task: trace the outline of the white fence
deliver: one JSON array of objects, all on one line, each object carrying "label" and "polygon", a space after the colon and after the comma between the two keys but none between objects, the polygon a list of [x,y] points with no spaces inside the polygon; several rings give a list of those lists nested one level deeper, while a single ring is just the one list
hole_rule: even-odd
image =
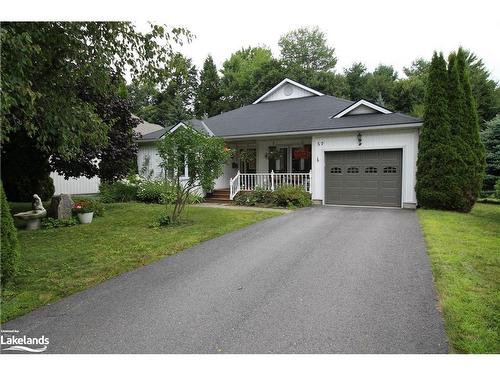
[{"label": "white fence", "polygon": [[274,173],[273,171],[270,173],[240,173],[239,170],[237,174],[234,178],[230,179],[230,199],[232,200],[239,191],[252,191],[258,188],[273,191],[282,186],[302,186],[307,192],[311,193],[311,182],[312,170],[308,173]]}]

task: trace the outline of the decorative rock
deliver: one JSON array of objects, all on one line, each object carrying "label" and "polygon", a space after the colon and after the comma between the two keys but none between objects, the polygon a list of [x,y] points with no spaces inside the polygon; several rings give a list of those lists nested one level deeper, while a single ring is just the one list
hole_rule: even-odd
[{"label": "decorative rock", "polygon": [[36,194],[33,195],[32,211],[21,212],[14,215],[14,217],[18,218],[25,221],[27,230],[35,230],[40,228],[40,219],[46,216],[47,212],[43,206],[40,197]]},{"label": "decorative rock", "polygon": [[60,195],[52,197],[50,206],[49,211],[49,216],[58,219],[68,219],[72,217],[72,210],[74,202],[69,194],[60,194]]}]

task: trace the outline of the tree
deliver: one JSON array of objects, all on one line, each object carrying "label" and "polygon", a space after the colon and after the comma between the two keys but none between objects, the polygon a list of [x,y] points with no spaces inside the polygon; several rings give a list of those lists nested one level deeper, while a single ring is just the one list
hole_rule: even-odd
[{"label": "tree", "polygon": [[444,209],[460,209],[457,205],[461,200],[462,191],[460,181],[454,177],[456,162],[459,156],[450,141],[451,136],[450,121],[448,109],[448,80],[446,63],[442,55],[435,52],[430,65],[426,91],[424,121],[419,142],[419,151],[417,163],[417,181],[416,186],[417,200],[422,207]]},{"label": "tree", "polygon": [[411,114],[418,117],[423,117],[423,106],[426,88],[424,80],[417,76],[410,76],[409,78],[397,80],[394,85],[394,89],[391,102],[394,110]]},{"label": "tree", "polygon": [[349,99],[355,101],[366,97],[368,80],[367,69],[365,65],[359,62],[357,63],[353,63],[350,68],[344,69],[345,76],[348,87],[349,95]]},{"label": "tree", "polygon": [[469,134],[467,129],[468,125],[467,116],[465,109],[467,105],[467,101],[464,89],[459,72],[459,66],[456,54],[452,53],[449,57],[448,64],[448,85],[447,89],[448,109],[451,135],[449,141],[451,147],[455,150],[459,157],[456,162],[454,170],[454,178],[458,180],[462,191],[460,201],[457,205],[461,211],[469,212],[474,204],[475,200],[469,188],[469,182],[471,177],[475,172],[475,157],[474,152],[466,138]]},{"label": "tree", "polygon": [[478,112],[476,102],[472,92],[471,83],[469,77],[469,67],[467,61],[467,51],[459,47],[456,57],[456,62],[460,83],[465,97],[464,104],[462,108],[463,112],[464,120],[462,128],[462,139],[470,148],[470,158],[467,159],[467,163],[470,163],[470,171],[467,176],[467,183],[465,187],[465,194],[470,204],[469,211],[477,200],[480,192],[484,176],[484,172],[486,165],[484,147],[480,139],[480,129]]},{"label": "tree", "polygon": [[500,101],[496,94],[497,82],[490,78],[490,72],[486,69],[483,60],[470,51],[462,49],[463,54],[469,69],[469,76],[472,93],[477,105],[477,109],[480,123],[483,124],[496,116],[500,111]]},{"label": "tree", "polygon": [[324,32],[317,27],[307,28],[308,27],[294,30],[287,33],[280,38],[278,44],[280,48],[281,58],[282,62],[287,69],[298,68],[310,72],[331,71],[335,66],[337,62],[335,55],[335,49],[329,46]]},{"label": "tree", "polygon": [[198,83],[197,78],[198,74],[196,68],[193,64],[191,59],[186,57],[179,53],[177,53],[172,56],[165,69],[169,73],[162,76],[156,81],[151,81],[135,82],[130,88],[131,93],[142,95],[134,98],[134,100],[143,100],[142,103],[136,101],[135,107],[137,108],[136,114],[144,120],[164,126],[172,126],[176,125],[181,121],[189,120],[193,118],[193,110],[196,92]]},{"label": "tree", "polygon": [[[224,166],[229,156],[229,151],[225,148],[223,139],[209,136],[197,131],[190,127],[180,127],[173,133],[163,138],[158,143],[158,153],[161,159],[161,166],[165,172],[166,183],[172,187],[175,192],[174,204],[166,206],[168,222],[175,223],[179,221],[190,196],[199,189],[209,191],[213,189],[215,179],[222,175]],[[185,167],[189,168],[186,181],[180,178],[184,175]]]},{"label": "tree", "polygon": [[486,151],[485,157],[487,166],[486,169],[486,176],[484,180],[483,187],[484,190],[493,190],[496,182],[500,180],[500,115],[497,115],[496,117],[486,123],[485,129],[481,133],[481,138]]},{"label": "tree", "polygon": [[397,73],[392,66],[380,64],[372,73],[368,75],[368,79],[366,83],[366,94],[365,99],[376,101],[381,100],[383,106],[392,107],[392,101],[394,93],[395,83],[397,79]]},{"label": "tree", "polygon": [[[4,179],[7,194],[15,189],[7,186],[10,180],[18,181],[25,175],[48,179],[49,169],[39,167],[53,156],[66,160],[72,160],[81,153],[83,146],[98,149],[105,147],[110,127],[96,112],[96,104],[85,100],[85,92],[91,92],[105,97],[116,90],[116,81],[128,70],[133,77],[155,77],[169,73],[164,68],[172,55],[172,43],[182,42],[183,38],[191,39],[190,33],[183,29],[153,25],[148,33],[137,32],[133,24],[126,22],[16,22],[2,24],[0,29],[2,65],[11,67],[0,71],[2,91],[1,99],[2,147],[2,158],[7,161],[15,158],[6,151],[20,152],[15,146],[7,147],[15,138],[28,141],[30,158],[25,165],[18,162],[17,168],[11,168],[11,180]],[[34,190],[37,184],[32,178],[30,184],[22,190]],[[39,175],[43,169],[46,175]],[[6,176],[2,169],[2,179]]]},{"label": "tree", "polygon": [[214,116],[220,113],[221,108],[220,103],[222,96],[220,84],[220,79],[218,75],[216,66],[210,54],[205,60],[202,71],[200,73],[200,82],[197,90],[194,111],[197,118],[202,118]]},{"label": "tree", "polygon": [[10,210],[2,184],[0,182],[0,189],[1,219],[0,223],[1,229],[1,260],[0,275],[1,285],[4,286],[6,282],[11,281],[16,274],[19,266],[20,248],[17,236],[17,231],[14,225]]},{"label": "tree", "polygon": [[282,80],[284,75],[282,66],[280,62],[274,59],[270,50],[262,47],[249,47],[240,50],[232,54],[230,58],[223,63],[221,85],[223,96],[223,110],[226,111],[250,104],[263,94]]},{"label": "tree", "polygon": [[109,126],[108,141],[105,146],[98,148],[88,145],[84,142],[79,153],[69,160],[64,159],[55,155],[50,158],[51,169],[62,174],[67,178],[85,176],[90,178],[97,175],[102,181],[113,181],[127,176],[136,166],[137,145],[134,141],[134,129],[141,121],[136,117],[131,116],[131,105],[129,100],[115,94],[109,97],[96,96],[92,97],[87,93],[89,102],[95,102],[97,114]]}]

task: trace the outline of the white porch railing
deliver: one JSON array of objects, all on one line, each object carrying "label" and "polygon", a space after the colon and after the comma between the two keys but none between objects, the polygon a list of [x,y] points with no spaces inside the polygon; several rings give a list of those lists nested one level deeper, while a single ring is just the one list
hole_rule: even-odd
[{"label": "white porch railing", "polygon": [[230,199],[233,200],[233,199],[239,191],[254,191],[257,187],[266,190],[273,191],[282,186],[302,186],[307,192],[311,193],[312,170],[308,173],[274,173],[273,171],[269,173],[240,173],[239,170],[235,177],[230,179]]}]

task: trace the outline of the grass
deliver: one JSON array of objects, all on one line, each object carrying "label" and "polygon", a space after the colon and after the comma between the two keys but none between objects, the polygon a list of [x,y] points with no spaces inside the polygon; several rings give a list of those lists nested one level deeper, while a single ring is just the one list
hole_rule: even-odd
[{"label": "grass", "polygon": [[1,322],[6,321],[27,313],[39,307],[56,301],[66,296],[93,286],[112,277],[173,254],[199,243],[238,229],[264,219],[280,215],[278,212],[220,209],[216,208],[188,207],[188,223],[168,228],[150,228],[149,224],[163,211],[163,206],[137,203],[109,204],[104,216],[96,218],[91,224],[62,228],[33,231],[18,231],[22,250],[20,272],[13,283],[7,284],[2,291],[1,310]]},{"label": "grass", "polygon": [[432,210],[417,210],[423,228],[445,322],[445,326],[452,351],[459,353],[500,353],[500,205],[477,204],[470,214]]}]

